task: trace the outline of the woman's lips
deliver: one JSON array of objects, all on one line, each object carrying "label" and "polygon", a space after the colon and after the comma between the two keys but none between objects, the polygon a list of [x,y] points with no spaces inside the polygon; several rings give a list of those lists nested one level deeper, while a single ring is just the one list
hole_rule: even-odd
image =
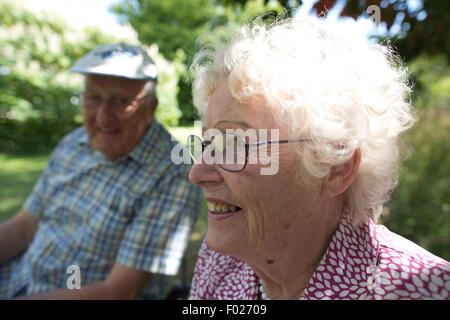
[{"label": "woman's lips", "polygon": [[237,206],[223,202],[223,201],[219,200],[220,202],[209,200],[207,200],[208,213],[208,217],[214,220],[222,220],[230,217],[240,213],[243,212],[241,208]]},{"label": "woman's lips", "polygon": [[238,214],[242,212],[242,210],[238,210],[238,211],[226,213],[219,213],[221,214],[214,213],[210,211],[208,211],[208,218],[216,221],[226,219]]}]

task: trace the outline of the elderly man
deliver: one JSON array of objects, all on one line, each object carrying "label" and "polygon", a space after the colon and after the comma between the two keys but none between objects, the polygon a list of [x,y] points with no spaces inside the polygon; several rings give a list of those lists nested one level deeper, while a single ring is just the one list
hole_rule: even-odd
[{"label": "elderly man", "polygon": [[44,299],[126,299],[131,298],[160,299],[166,296],[171,278],[177,271],[199,208],[201,192],[187,181],[188,167],[173,165],[170,155],[174,144],[169,133],[153,118],[157,102],[155,95],[156,67],[141,47],[121,44],[99,46],[78,61],[71,71],[85,74],[85,89],[80,95],[83,108],[84,126],[72,132],[62,139],[50,157],[47,167],[21,211],[9,220],[0,225],[0,298],[7,299],[21,297]]}]

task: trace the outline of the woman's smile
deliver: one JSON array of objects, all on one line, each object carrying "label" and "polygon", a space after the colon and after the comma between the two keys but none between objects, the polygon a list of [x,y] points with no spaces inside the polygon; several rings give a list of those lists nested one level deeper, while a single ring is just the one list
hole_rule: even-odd
[{"label": "woman's smile", "polygon": [[218,200],[214,200],[210,199],[212,200],[207,200],[208,216],[211,219],[216,221],[226,219],[235,215],[238,214],[242,213],[242,209],[238,206],[223,202],[224,201]]}]

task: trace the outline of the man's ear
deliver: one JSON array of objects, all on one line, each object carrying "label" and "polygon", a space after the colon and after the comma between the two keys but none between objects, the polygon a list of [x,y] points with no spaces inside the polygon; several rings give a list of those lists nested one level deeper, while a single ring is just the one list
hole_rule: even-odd
[{"label": "man's ear", "polygon": [[326,179],[322,184],[322,188],[321,193],[324,198],[331,198],[343,193],[351,184],[354,180],[358,171],[361,158],[361,154],[358,148],[354,153],[351,159],[350,159],[345,163],[341,165],[332,167],[329,175]]},{"label": "man's ear", "polygon": [[155,114],[156,109],[158,104],[158,101],[155,95],[154,97],[150,98],[152,99],[148,101],[146,107],[147,110],[151,116],[153,118]]},{"label": "man's ear", "polygon": [[158,100],[156,96],[152,99],[151,106],[151,108],[153,115],[155,114],[157,106],[158,106]]},{"label": "man's ear", "polygon": [[146,118],[147,120],[147,124],[149,124],[153,121],[155,117],[155,113],[157,105],[158,105],[158,101],[156,97],[154,97],[150,100],[152,101],[146,101],[146,105],[139,109],[140,110],[142,110],[142,116]]}]

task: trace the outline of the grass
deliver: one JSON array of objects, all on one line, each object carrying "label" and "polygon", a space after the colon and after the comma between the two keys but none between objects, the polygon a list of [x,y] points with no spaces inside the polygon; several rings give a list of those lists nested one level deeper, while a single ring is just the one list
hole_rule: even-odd
[{"label": "grass", "polygon": [[[0,154],[0,223],[11,217],[19,211],[27,197],[31,192],[36,182],[46,166],[50,152],[44,154],[20,156],[14,155]],[[185,258],[186,262],[186,276],[189,281],[192,278],[194,266],[197,257],[197,253],[202,241],[207,228],[206,211],[206,203],[202,202],[202,207],[192,233],[191,233],[187,251]],[[168,128],[169,132],[180,141],[186,141],[186,137],[193,132],[193,127],[178,127],[174,128]],[[181,274],[176,278],[181,279]]]},{"label": "grass", "polygon": [[4,221],[19,211],[27,197],[30,193],[39,177],[46,165],[49,154],[45,154],[25,156],[13,156],[2,154],[0,154],[0,221]]}]

